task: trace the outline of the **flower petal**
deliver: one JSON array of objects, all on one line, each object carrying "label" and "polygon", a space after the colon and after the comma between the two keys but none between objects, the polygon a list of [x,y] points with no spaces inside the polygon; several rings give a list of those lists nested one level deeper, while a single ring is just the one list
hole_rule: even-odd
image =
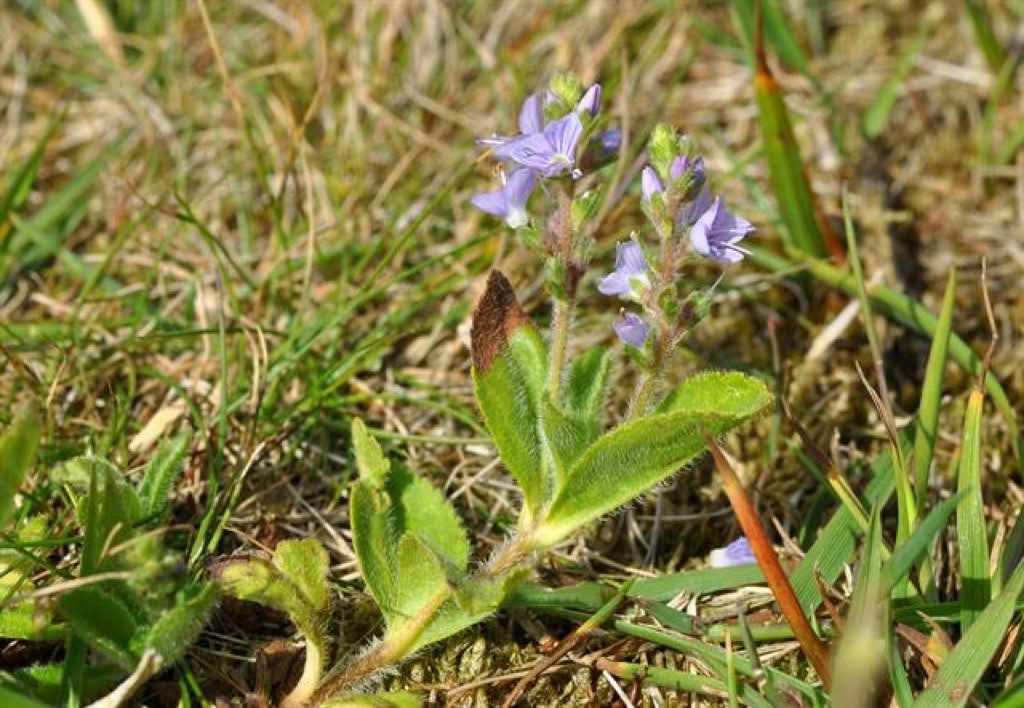
[{"label": "flower petal", "polygon": [[555,153],[550,142],[544,133],[532,133],[513,140],[495,149],[494,153],[497,157],[511,160],[523,166],[538,170],[546,174],[554,158]]},{"label": "flower petal", "polygon": [[705,213],[712,204],[712,194],[706,181],[702,186],[696,198],[691,202],[684,204],[681,214],[682,222],[689,226],[694,225],[699,218]]},{"label": "flower petal", "polygon": [[745,536],[741,536],[740,538],[723,548],[719,548],[712,551],[709,558],[710,565],[717,568],[756,563],[756,558],[753,553]]},{"label": "flower petal", "polygon": [[585,111],[592,117],[596,116],[600,110],[601,99],[602,95],[602,87],[598,82],[590,86],[578,103],[576,109],[577,113]]},{"label": "flower petal", "polygon": [[543,115],[542,96],[540,92],[535,92],[526,98],[521,108],[519,116],[519,127],[521,134],[526,135],[542,132],[544,128],[543,119]]},{"label": "flower petal", "polygon": [[475,194],[470,200],[470,203],[485,212],[496,216],[503,217],[508,213],[508,205],[503,190],[492,192]]},{"label": "flower petal", "polygon": [[634,241],[627,241],[616,245],[616,271],[622,273],[630,278],[637,277],[646,276],[648,269],[648,265],[642,249],[640,245]]},{"label": "flower petal", "polygon": [[583,125],[578,115],[573,112],[545,127],[544,133],[556,153],[567,158],[572,165],[575,161],[575,153],[576,145],[583,131]]},{"label": "flower petal", "polygon": [[516,170],[509,175],[506,183],[503,189],[508,204],[513,207],[524,207],[528,201],[536,182],[536,177],[533,171],[525,168],[521,168]]},{"label": "flower petal", "polygon": [[602,279],[598,285],[598,289],[602,294],[609,295],[621,295],[630,291],[630,284],[628,276],[618,271],[614,271]]}]

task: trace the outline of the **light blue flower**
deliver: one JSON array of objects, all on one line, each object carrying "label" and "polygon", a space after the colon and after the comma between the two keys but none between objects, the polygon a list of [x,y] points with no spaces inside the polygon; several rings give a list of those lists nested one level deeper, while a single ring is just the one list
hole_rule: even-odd
[{"label": "light blue flower", "polygon": [[745,536],[741,537],[723,548],[714,549],[709,556],[709,562],[712,567],[717,568],[756,563],[756,559]]},{"label": "light blue flower", "polygon": [[560,119],[547,124],[541,132],[522,136],[497,147],[494,154],[498,157],[511,160],[522,166],[535,170],[545,177],[552,177],[574,168],[577,143],[583,131],[582,123],[577,113],[573,112]]},{"label": "light blue flower", "polygon": [[695,250],[704,256],[723,263],[733,263],[741,261],[747,251],[737,244],[755,229],[750,222],[729,212],[721,198],[717,197],[714,201],[695,222],[690,231],[690,239]]},{"label": "light blue flower", "polygon": [[643,347],[649,331],[649,327],[641,317],[631,312],[625,312],[621,316],[613,325],[613,329],[618,337],[626,344],[639,349]]},{"label": "light blue flower", "polygon": [[634,240],[616,244],[616,260],[614,270],[600,281],[598,288],[600,292],[606,295],[618,295],[638,299],[642,291],[650,287],[649,268],[642,249]]}]

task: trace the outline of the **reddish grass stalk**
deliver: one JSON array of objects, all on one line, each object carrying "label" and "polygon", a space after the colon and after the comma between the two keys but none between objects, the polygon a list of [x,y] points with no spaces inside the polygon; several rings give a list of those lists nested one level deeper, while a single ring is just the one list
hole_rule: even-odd
[{"label": "reddish grass stalk", "polygon": [[770,588],[795,635],[804,653],[821,679],[826,691],[831,688],[831,665],[828,648],[816,634],[810,624],[781,565],[758,515],[743,486],[720,449],[711,437],[705,432],[705,442],[713,457],[716,468],[720,474],[730,503]]}]

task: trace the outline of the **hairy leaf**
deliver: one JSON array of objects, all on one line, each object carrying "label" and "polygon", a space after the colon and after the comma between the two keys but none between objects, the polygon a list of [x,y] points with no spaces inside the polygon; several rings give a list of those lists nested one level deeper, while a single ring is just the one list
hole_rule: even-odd
[{"label": "hairy leaf", "polygon": [[141,513],[143,517],[159,521],[165,518],[169,512],[169,498],[172,487],[180,475],[183,467],[182,462],[192,436],[188,433],[183,433],[173,438],[163,440],[156,453],[147,466],[138,487],[138,495],[141,505]]},{"label": "hairy leaf", "polygon": [[533,539],[539,547],[547,547],[566,537],[580,527],[634,498],[677,470],[704,450],[703,431],[716,436],[749,419],[770,403],[771,395],[761,380],[737,372],[721,373],[712,372],[693,376],[682,383],[662,406],[660,413],[625,423],[592,444],[575,463]]},{"label": "hairy leaf", "polygon": [[74,634],[86,641],[91,646],[105,653],[129,670],[135,666],[138,657],[131,647],[133,639],[138,628],[134,615],[122,601],[96,585],[89,585],[76,588],[60,596],[58,604],[61,613],[69,623]]},{"label": "hairy leaf", "polygon": [[492,271],[487,288],[473,316],[473,325],[471,330],[474,390],[486,424],[503,462],[523,491],[525,503],[523,512],[527,517],[536,516],[550,487],[541,464],[542,454],[539,425],[540,401],[543,395],[546,370],[545,348],[538,333],[518,303],[511,285],[499,271]]},{"label": "hairy leaf", "polygon": [[564,393],[567,412],[578,416],[600,426],[604,402],[610,378],[612,358],[609,349],[602,347],[594,347],[575,358],[572,362],[568,372]]},{"label": "hairy leaf", "polygon": [[161,615],[151,627],[145,638],[144,644],[145,648],[155,650],[165,665],[179,660],[187,649],[195,642],[213,611],[218,597],[218,587],[212,583],[194,584],[181,593],[174,607]]},{"label": "hairy leaf", "polygon": [[352,442],[360,478],[375,488],[381,488],[386,484],[390,469],[390,463],[384,455],[378,442],[369,432],[361,419],[355,418],[352,422]]}]

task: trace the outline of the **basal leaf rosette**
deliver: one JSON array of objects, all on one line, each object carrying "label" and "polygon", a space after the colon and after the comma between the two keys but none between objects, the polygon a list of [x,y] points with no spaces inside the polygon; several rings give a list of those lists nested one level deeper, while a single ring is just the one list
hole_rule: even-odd
[{"label": "basal leaf rosette", "polygon": [[622,424],[594,442],[576,460],[533,535],[533,546],[538,549],[548,547],[567,537],[584,525],[628,502],[675,472],[704,451],[703,433],[720,435],[753,417],[770,403],[772,397],[764,383],[758,379],[738,372],[708,372],[691,377],[678,386],[653,415]]}]

